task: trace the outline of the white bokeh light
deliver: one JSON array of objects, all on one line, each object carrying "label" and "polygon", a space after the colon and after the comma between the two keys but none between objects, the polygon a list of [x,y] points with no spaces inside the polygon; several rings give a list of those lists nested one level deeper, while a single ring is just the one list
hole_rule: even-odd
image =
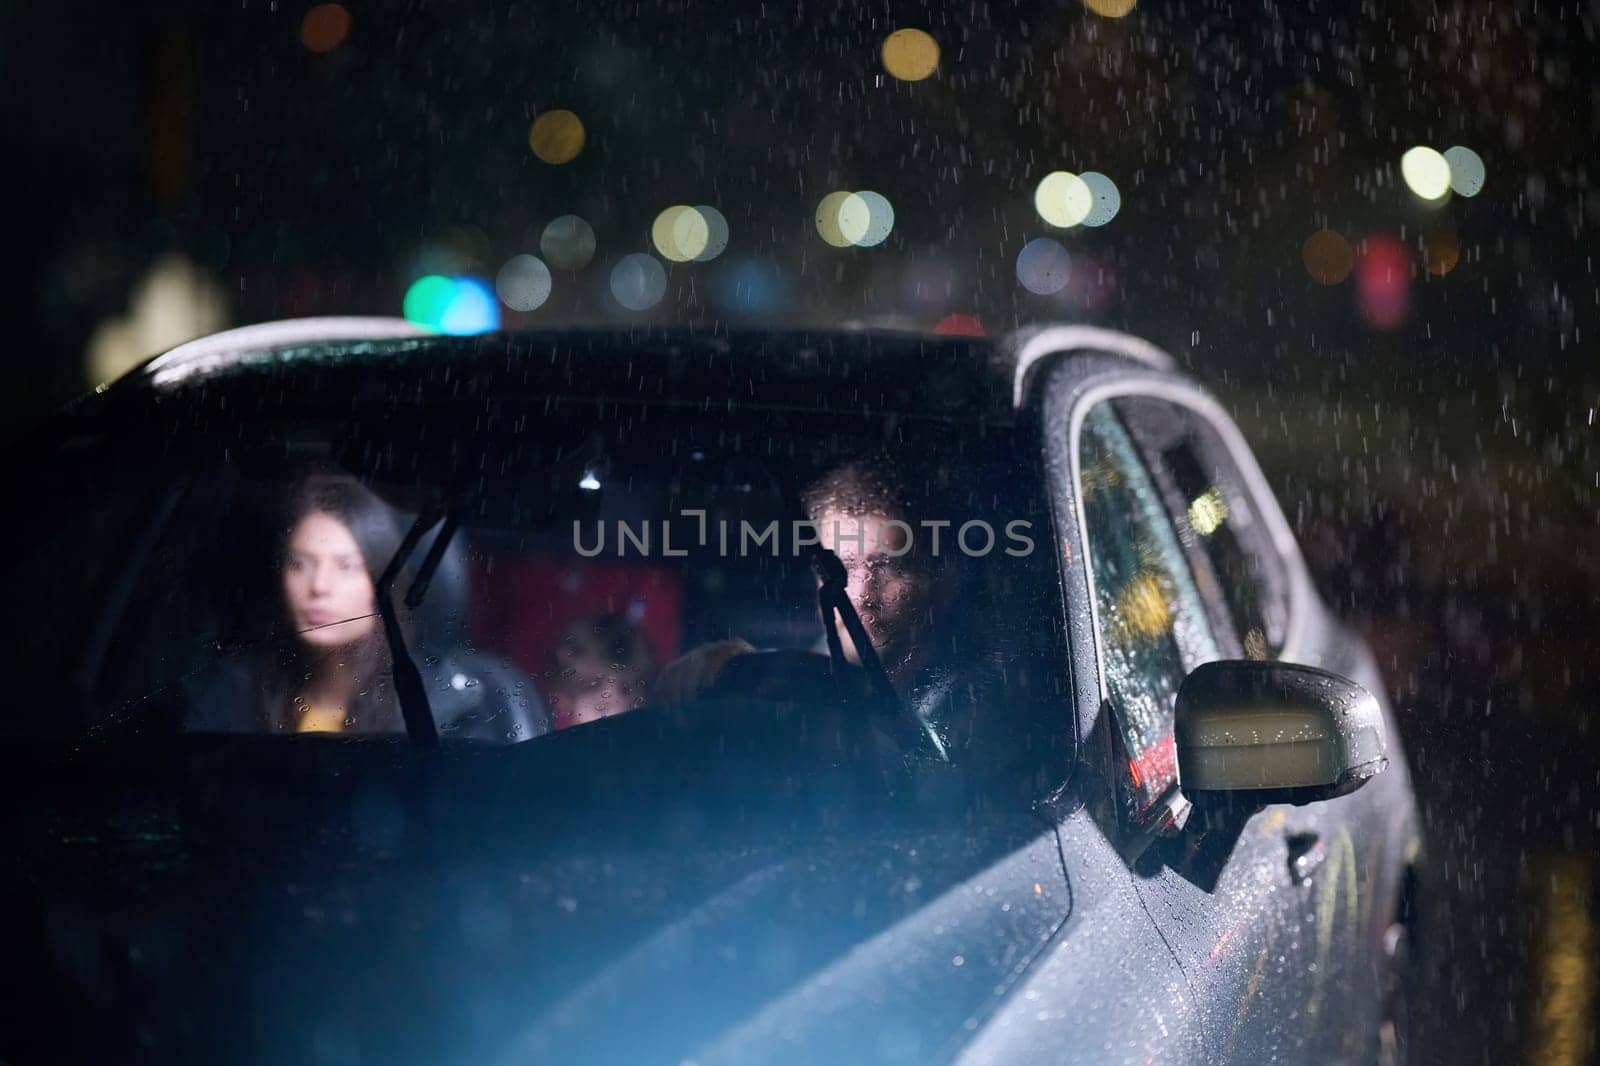
[{"label": "white bokeh light", "polygon": [[1059,228],[1069,228],[1082,224],[1089,217],[1095,206],[1094,190],[1079,176],[1068,171],[1054,171],[1044,177],[1035,189],[1034,202],[1037,213],[1046,223]]},{"label": "white bokeh light", "polygon": [[1425,200],[1433,201],[1442,198],[1451,190],[1451,167],[1443,155],[1434,149],[1424,146],[1416,146],[1403,153],[1400,163],[1402,178],[1413,193]]},{"label": "white bokeh light", "polygon": [[552,290],[552,276],[546,264],[536,257],[529,254],[518,254],[507,260],[496,276],[496,291],[501,301],[514,310],[525,312],[535,310],[546,302]]},{"label": "white bokeh light", "polygon": [[633,253],[623,258],[613,267],[610,277],[610,288],[613,296],[624,308],[634,311],[647,310],[660,302],[665,294],[667,282],[665,268],[653,257],[644,253]]},{"label": "white bokeh light", "polygon": [[893,207],[886,197],[875,191],[865,190],[854,194],[856,199],[866,206],[868,213],[868,222],[861,235],[854,239],[858,247],[870,247],[878,245],[888,238],[893,229],[895,218]]},{"label": "white bokeh light", "polygon": [[1016,261],[1016,274],[1020,283],[1031,292],[1040,295],[1050,295],[1058,292],[1066,286],[1071,274],[1071,257],[1065,248],[1058,242],[1050,238],[1037,238],[1026,245],[1019,254]]},{"label": "white bokeh light", "polygon": [[1080,180],[1089,190],[1092,198],[1090,209],[1083,219],[1082,224],[1088,227],[1098,227],[1108,224],[1118,213],[1121,206],[1120,192],[1115,183],[1106,175],[1098,172],[1091,171],[1080,174]]},{"label": "white bokeh light", "polygon": [[710,205],[696,205],[695,210],[701,217],[707,228],[707,237],[704,248],[693,259],[699,262],[707,262],[719,256],[728,246],[730,235],[728,223],[720,211]]},{"label": "white bokeh light", "polygon": [[1486,178],[1486,167],[1481,157],[1473,150],[1464,146],[1453,146],[1442,154],[1448,164],[1450,173],[1450,187],[1457,194],[1466,197],[1476,196],[1483,188]]}]

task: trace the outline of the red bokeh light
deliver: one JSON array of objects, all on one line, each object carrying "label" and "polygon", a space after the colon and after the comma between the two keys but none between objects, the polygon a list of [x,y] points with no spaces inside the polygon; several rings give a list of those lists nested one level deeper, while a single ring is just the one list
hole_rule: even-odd
[{"label": "red bokeh light", "polygon": [[981,337],[987,334],[976,316],[964,313],[951,313],[941,318],[934,328],[934,332],[939,335]]},{"label": "red bokeh light", "polygon": [[1408,314],[1412,278],[1415,268],[1410,252],[1400,240],[1389,233],[1368,235],[1358,246],[1356,268],[1358,306],[1366,322],[1375,329],[1386,330],[1399,326]]}]

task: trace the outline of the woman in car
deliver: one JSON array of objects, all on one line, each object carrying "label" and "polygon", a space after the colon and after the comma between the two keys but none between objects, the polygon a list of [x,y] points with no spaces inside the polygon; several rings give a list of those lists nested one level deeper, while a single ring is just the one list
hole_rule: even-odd
[{"label": "woman in car", "polygon": [[[339,733],[403,733],[406,729],[392,682],[392,664],[376,608],[376,577],[399,547],[404,533],[398,515],[353,477],[319,474],[302,479],[289,493],[276,572],[282,625],[289,637],[257,656],[223,663],[191,688],[185,727],[196,732]],[[527,739],[548,731],[548,715],[532,685],[508,665],[454,646],[442,649],[419,647],[419,624],[407,625],[410,649],[423,671],[430,707],[442,735],[503,742]],[[434,600],[443,595],[441,574],[435,577]]]}]

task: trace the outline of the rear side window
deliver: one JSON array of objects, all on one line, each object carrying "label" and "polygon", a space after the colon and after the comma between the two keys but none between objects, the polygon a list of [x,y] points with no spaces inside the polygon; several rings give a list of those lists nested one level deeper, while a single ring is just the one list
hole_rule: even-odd
[{"label": "rear side window", "polygon": [[1148,396],[1117,400],[1115,406],[1137,442],[1164,496],[1202,594],[1212,606],[1216,630],[1226,638],[1228,654],[1257,659],[1273,658],[1281,652],[1287,632],[1288,584],[1286,567],[1224,441],[1205,418],[1185,407]]},{"label": "rear side window", "polygon": [[1141,819],[1177,781],[1173,730],[1175,696],[1187,672],[1200,663],[1221,657],[1177,532],[1168,518],[1160,487],[1144,464],[1126,428],[1109,402],[1094,407],[1084,421],[1078,444],[1087,554],[1093,578],[1099,641],[1115,725],[1128,765],[1124,800],[1130,814]]}]

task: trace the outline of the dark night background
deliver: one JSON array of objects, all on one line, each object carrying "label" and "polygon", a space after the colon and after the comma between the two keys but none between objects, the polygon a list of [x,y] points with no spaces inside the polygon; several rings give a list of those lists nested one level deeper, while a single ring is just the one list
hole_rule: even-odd
[{"label": "dark night background", "polygon": [[[593,263],[556,274],[550,300],[526,314],[501,307],[503,325],[618,322],[871,324],[929,330],[952,315],[974,315],[991,334],[1045,319],[1098,322],[1143,335],[1172,351],[1220,394],[1257,448],[1328,598],[1372,637],[1400,708],[1428,830],[1428,968],[1419,994],[1426,1056],[1445,1062],[1596,1060],[1600,650],[1600,471],[1596,145],[1600,3],[1144,4],[1110,19],[1111,0],[1002,4],[349,2],[317,24],[306,1],[0,4],[0,60],[10,193],[6,245],[9,383],[1,407],[5,440],[136,357],[225,325],[315,314],[399,314],[408,285],[425,272],[493,277],[557,215],[579,213],[599,235]],[[674,203],[717,205],[730,225],[729,249],[714,262],[670,265],[666,297],[645,312],[627,312],[606,291],[610,268],[623,254],[651,251],[651,219]],[[1120,186],[1122,211],[1105,227],[1053,230],[1034,213],[1033,186],[1054,169],[1105,172]],[[830,248],[814,228],[815,204],[832,189],[877,189],[895,205],[894,231],[879,248]],[[1402,183],[1398,159],[1412,145],[1471,147],[1487,166],[1481,193],[1425,202]],[[878,56],[885,35],[905,26],[926,30],[941,47],[937,73],[914,83],[889,76]],[[1072,280],[1055,296],[1032,295],[1017,280],[1018,251],[1051,235],[1072,254]],[[580,115],[587,139],[574,160],[553,166],[529,151],[529,123],[554,107]],[[1308,262],[1305,240],[1323,228],[1341,234],[1354,259]]]}]

